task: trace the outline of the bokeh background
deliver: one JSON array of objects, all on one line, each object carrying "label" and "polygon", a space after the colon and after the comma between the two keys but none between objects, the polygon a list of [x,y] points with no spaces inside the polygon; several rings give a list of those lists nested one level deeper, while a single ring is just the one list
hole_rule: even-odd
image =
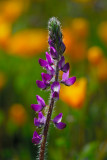
[{"label": "bokeh background", "polygon": [[[31,141],[33,133],[35,129],[33,122],[34,117],[37,116],[31,108],[30,106],[32,103],[36,103],[36,99],[35,95],[38,94],[45,99],[45,100],[48,105],[49,93],[45,91],[41,91],[37,87],[35,83],[37,79],[41,79],[42,68],[38,64],[38,58],[45,58],[45,53],[48,49],[48,35],[47,24],[49,19],[53,16],[57,17],[61,22],[64,41],[66,45],[66,51],[65,53],[66,59],[70,64],[70,75],[78,77],[76,83],[70,87],[61,86],[60,99],[56,104],[53,115],[53,117],[62,112],[63,114],[63,122],[67,123],[67,127],[62,131],[56,129],[52,124],[49,132],[47,151],[47,156],[49,160],[107,160],[107,0],[30,0],[2,0],[0,3],[0,160],[35,160],[38,152],[38,146],[34,146]],[[41,131],[36,129],[37,132]]]}]

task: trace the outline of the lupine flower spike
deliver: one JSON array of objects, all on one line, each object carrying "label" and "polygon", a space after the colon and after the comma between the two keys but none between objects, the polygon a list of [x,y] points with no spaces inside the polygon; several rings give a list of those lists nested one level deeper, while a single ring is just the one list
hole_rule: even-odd
[{"label": "lupine flower spike", "polygon": [[[42,111],[46,106],[45,102],[41,96],[37,95],[36,96],[38,104],[32,104],[31,107],[34,111],[38,113],[38,118],[34,118],[34,125],[39,128],[43,128],[42,133],[40,136],[35,130],[33,135],[32,142],[35,144],[41,144],[39,156],[39,160],[44,160],[45,147],[47,139],[47,136],[49,128],[49,127],[51,120],[56,127],[57,128],[61,130],[65,128],[66,126],[66,124],[62,122],[61,122],[63,114],[61,113],[59,113],[52,121],[51,118],[52,112],[54,107],[54,103],[59,99],[60,87],[60,83],[62,83],[67,86],[73,85],[75,83],[76,79],[76,77],[70,77],[69,79],[69,70],[70,68],[69,63],[65,63],[65,59],[63,55],[63,54],[65,50],[65,46],[62,40],[62,35],[60,26],[60,22],[54,17],[50,19],[48,24],[49,36],[48,42],[49,44],[49,52],[46,52],[46,60],[44,60],[40,58],[39,61],[40,66],[44,68],[45,69],[47,73],[43,73],[42,71],[41,76],[42,80],[37,80],[36,83],[39,88],[43,90],[49,89],[50,87],[51,91],[51,97],[48,112],[46,116],[46,118],[43,114]],[[62,80],[59,80],[59,72],[60,70],[64,72],[63,73]]]}]

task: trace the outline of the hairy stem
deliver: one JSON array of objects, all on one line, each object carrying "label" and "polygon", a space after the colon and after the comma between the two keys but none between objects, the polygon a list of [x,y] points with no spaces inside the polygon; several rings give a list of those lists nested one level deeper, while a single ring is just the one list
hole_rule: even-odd
[{"label": "hairy stem", "polygon": [[[51,96],[51,99],[48,112],[45,127],[44,125],[43,135],[43,139],[41,145],[39,157],[39,160],[44,160],[44,156],[46,143],[47,139],[48,131],[50,123],[52,113],[54,105],[54,101],[55,102],[53,98]],[[55,75],[55,81],[58,81],[59,71],[58,66],[59,58],[58,58],[56,66],[56,75],[55,73],[56,77]]]}]

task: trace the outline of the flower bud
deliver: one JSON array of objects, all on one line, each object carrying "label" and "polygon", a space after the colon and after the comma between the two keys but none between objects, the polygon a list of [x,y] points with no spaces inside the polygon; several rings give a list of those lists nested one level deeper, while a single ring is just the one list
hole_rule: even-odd
[{"label": "flower bud", "polygon": [[58,53],[61,57],[62,55],[63,54],[65,50],[65,46],[62,40],[62,34],[61,30],[60,23],[57,19],[58,18],[53,17],[49,20],[48,24],[49,36],[48,44],[49,42],[50,47],[54,47],[58,52]]}]

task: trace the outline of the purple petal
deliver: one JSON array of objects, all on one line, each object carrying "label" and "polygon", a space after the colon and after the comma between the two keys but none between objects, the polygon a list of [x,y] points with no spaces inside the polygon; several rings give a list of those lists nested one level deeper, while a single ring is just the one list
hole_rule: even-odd
[{"label": "purple petal", "polygon": [[60,87],[60,83],[55,81],[55,82],[52,83],[51,88],[52,91],[57,92],[59,93]]},{"label": "purple petal", "polygon": [[66,80],[64,82],[65,85],[69,86],[74,84],[76,80],[76,79],[75,75],[74,77],[69,78]]},{"label": "purple petal", "polygon": [[55,48],[54,47],[50,47],[50,53],[55,60],[57,57],[57,52]]},{"label": "purple petal", "polygon": [[39,64],[43,67],[46,67],[48,63],[47,61],[40,58],[39,60]]},{"label": "purple petal", "polygon": [[58,129],[64,129],[66,126],[66,124],[62,122],[57,123],[55,124]]},{"label": "purple petal", "polygon": [[65,73],[63,73],[62,78],[62,82],[63,82],[69,78],[69,70]]},{"label": "purple petal", "polygon": [[36,112],[38,112],[42,110],[43,108],[44,107],[38,104],[31,104],[31,108]]},{"label": "purple petal", "polygon": [[40,136],[39,135],[36,131],[34,131],[33,136],[33,138],[36,137]]},{"label": "purple petal", "polygon": [[40,127],[41,124],[40,123],[38,119],[36,118],[34,118],[34,125],[38,127]]},{"label": "purple petal", "polygon": [[70,68],[69,63],[66,63],[61,70],[64,72],[67,72],[69,69]]},{"label": "purple petal", "polygon": [[59,98],[59,93],[57,92],[53,92],[52,95],[52,97],[54,100],[58,100]]},{"label": "purple petal", "polygon": [[46,53],[46,59],[49,64],[52,65],[54,64],[54,61],[51,56],[47,51]]},{"label": "purple petal", "polygon": [[48,74],[53,76],[55,74],[55,70],[49,65],[47,65],[46,68]]},{"label": "purple petal", "polygon": [[42,119],[44,116],[41,111],[40,113],[39,111],[38,115],[38,119]]},{"label": "purple petal", "polygon": [[63,42],[61,44],[61,49],[62,53],[64,53],[66,48]]},{"label": "purple petal", "polygon": [[41,127],[45,124],[46,120],[46,119],[42,113],[43,112],[39,112],[38,115],[38,119],[36,118],[34,118],[34,122],[35,126],[40,127]]},{"label": "purple petal", "polygon": [[32,142],[32,143],[37,144],[41,141],[42,138],[41,135],[37,135],[39,134],[35,131],[33,135]]},{"label": "purple petal", "polygon": [[38,115],[38,121],[39,119],[40,123],[45,124],[46,120],[45,116],[41,113],[43,112],[39,112]]},{"label": "purple petal", "polygon": [[42,138],[40,137],[36,138],[32,138],[32,143],[37,144],[39,144]]},{"label": "purple petal", "polygon": [[36,83],[39,88],[44,89],[47,87],[45,83],[43,81],[37,80],[36,79]]},{"label": "purple petal", "polygon": [[49,81],[52,79],[52,76],[48,74],[44,73],[41,73],[42,79],[44,82]]},{"label": "purple petal", "polygon": [[54,47],[54,43],[50,38],[50,36],[48,42],[50,46]]},{"label": "purple petal", "polygon": [[62,69],[60,68],[64,67],[65,63],[65,59],[64,56],[62,56],[58,64],[59,69]]},{"label": "purple petal", "polygon": [[54,123],[57,123],[61,122],[63,114],[61,113],[59,113],[53,120]]},{"label": "purple petal", "polygon": [[46,106],[45,103],[44,99],[38,95],[36,95],[37,100],[38,104],[44,107]]}]

